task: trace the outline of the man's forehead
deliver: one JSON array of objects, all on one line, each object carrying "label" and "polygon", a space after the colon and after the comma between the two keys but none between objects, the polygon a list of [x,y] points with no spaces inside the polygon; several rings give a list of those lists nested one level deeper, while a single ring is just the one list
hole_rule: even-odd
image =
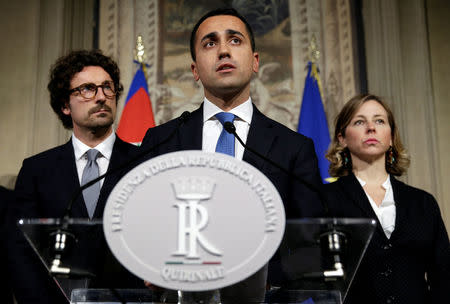
[{"label": "man's forehead", "polygon": [[225,33],[229,34],[233,32],[238,32],[248,38],[249,34],[248,33],[245,25],[243,21],[238,18],[238,17],[230,15],[219,15],[217,16],[213,16],[206,19],[201,23],[197,31],[196,40],[198,41],[202,39],[205,35]]},{"label": "man's forehead", "polygon": [[80,83],[90,82],[95,83],[100,82],[100,83],[106,80],[112,80],[110,75],[103,68],[99,66],[86,66],[79,72],[74,74],[71,80],[72,83]]}]

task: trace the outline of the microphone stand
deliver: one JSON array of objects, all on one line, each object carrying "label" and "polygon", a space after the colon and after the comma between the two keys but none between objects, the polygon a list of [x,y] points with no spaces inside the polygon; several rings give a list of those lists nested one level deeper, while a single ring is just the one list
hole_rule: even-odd
[{"label": "microphone stand", "polygon": [[[345,274],[342,262],[341,255],[346,249],[347,238],[345,233],[337,230],[334,224],[329,224],[328,229],[320,235],[319,240],[322,249],[327,257],[332,269],[321,271],[323,272],[317,272],[307,273],[302,276],[305,278],[313,278],[329,280],[335,280],[344,278]],[[223,126],[227,132],[234,135],[235,137],[244,148],[285,173],[290,177],[292,177],[308,187],[309,189],[318,194],[326,215],[329,215],[329,209],[325,197],[318,187],[307,181],[303,178],[288,170],[277,163],[261,154],[245,144],[236,132],[236,128],[232,122],[226,121]]]},{"label": "microphone stand", "polygon": [[[75,202],[81,194],[83,190],[91,186],[107,176],[111,175],[128,167],[171,139],[179,129],[190,117],[190,112],[184,111],[178,118],[178,124],[170,134],[164,140],[149,148],[139,153],[129,160],[109,170],[103,174],[83,185],[76,190],[67,206],[63,215],[57,223],[58,226],[55,231],[50,233],[50,240],[53,245],[52,251],[54,256],[49,271],[51,276],[73,278],[91,278],[96,276],[92,273],[81,269],[76,269],[62,266],[62,257],[73,248],[74,244],[76,241],[76,236],[69,228],[71,221],[70,213]],[[116,290],[112,289],[113,294],[123,302]]]}]

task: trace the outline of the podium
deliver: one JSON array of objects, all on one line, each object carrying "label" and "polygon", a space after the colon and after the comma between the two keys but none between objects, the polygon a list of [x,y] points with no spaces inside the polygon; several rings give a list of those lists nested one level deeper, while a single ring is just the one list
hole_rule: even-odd
[{"label": "podium", "polygon": [[[282,274],[282,278],[267,291],[264,303],[296,303],[339,304],[343,302],[375,228],[375,221],[370,219],[321,218],[311,219],[287,220],[284,237],[276,255],[270,262],[274,269]],[[60,219],[22,219],[18,223],[27,240],[65,295],[73,303],[161,303],[161,293],[155,293],[144,287],[140,289],[129,289],[118,286],[114,289],[106,289],[90,288],[92,283],[99,274],[91,266],[96,263],[73,257],[99,257],[98,253],[85,252],[86,233],[89,237],[101,235],[103,227],[102,220],[70,219],[64,226]],[[69,246],[67,255],[58,253],[54,246],[57,233],[63,227],[75,238],[73,243],[68,242],[65,246]],[[98,244],[98,248],[105,248],[103,244]],[[99,238],[99,243],[104,242],[104,239]]]},{"label": "podium", "polygon": [[301,303],[311,299],[311,303],[336,304],[343,302],[364,254],[370,241],[377,223],[372,219],[352,218],[318,218],[316,219],[309,219],[287,220],[285,234],[278,251],[280,257],[274,261],[275,269],[281,272],[283,276],[280,283],[281,287],[270,291],[266,294],[266,301],[270,303]]},{"label": "podium", "polygon": [[[135,167],[118,182],[110,194],[103,213],[103,220],[72,219],[67,216],[60,219],[23,219],[18,222],[28,241],[69,302],[78,303],[140,303],[149,302],[214,304],[243,303],[294,303],[341,304],[346,294],[375,228],[375,221],[368,219],[337,219],[333,218],[286,220],[284,206],[278,191],[269,179],[255,167],[227,155],[197,151],[179,151],[155,157]],[[144,286],[144,280],[163,288],[151,292]]]}]

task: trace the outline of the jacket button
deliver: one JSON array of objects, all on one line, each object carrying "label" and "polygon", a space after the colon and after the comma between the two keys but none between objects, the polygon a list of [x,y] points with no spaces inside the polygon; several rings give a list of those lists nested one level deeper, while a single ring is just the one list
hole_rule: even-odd
[{"label": "jacket button", "polygon": [[392,269],[388,267],[385,271],[380,274],[384,276],[386,277],[389,277],[392,273]]},{"label": "jacket button", "polygon": [[392,245],[389,243],[387,244],[382,245],[382,249],[384,250],[388,250],[392,248]]},{"label": "jacket button", "polygon": [[395,302],[395,298],[394,296],[390,296],[386,299],[386,303],[389,304],[394,304]]}]

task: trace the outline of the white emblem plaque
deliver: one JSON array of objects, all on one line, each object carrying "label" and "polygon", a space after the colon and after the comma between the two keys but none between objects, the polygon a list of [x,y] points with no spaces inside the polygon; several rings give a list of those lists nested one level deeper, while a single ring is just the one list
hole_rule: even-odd
[{"label": "white emblem plaque", "polygon": [[253,274],[268,262],[277,249],[283,237],[285,225],[285,213],[281,199],[275,187],[267,177],[251,165],[224,154],[195,151],[180,151],[159,156],[145,162],[133,169],[122,178],[110,194],[104,211],[103,224],[107,242],[116,258],[129,270],[139,277],[156,285],[170,289],[188,291],[202,291],[222,288],[238,282]]}]

